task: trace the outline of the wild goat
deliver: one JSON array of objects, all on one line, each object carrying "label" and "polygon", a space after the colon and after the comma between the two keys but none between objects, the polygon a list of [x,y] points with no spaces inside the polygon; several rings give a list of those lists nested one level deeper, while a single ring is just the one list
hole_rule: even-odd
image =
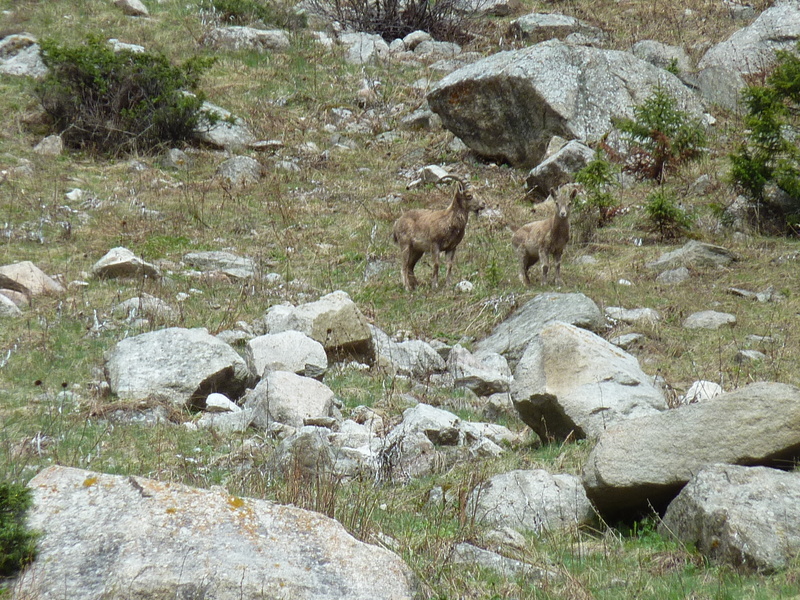
[{"label": "wild goat", "polygon": [[411,292],[418,284],[414,271],[415,266],[425,252],[431,252],[433,264],[432,287],[438,287],[439,264],[440,252],[445,252],[447,258],[446,285],[449,285],[456,250],[464,235],[470,212],[479,213],[485,206],[483,201],[475,197],[462,180],[449,174],[440,181],[452,180],[456,182],[455,195],[449,207],[443,210],[415,209],[407,211],[395,221],[393,231],[394,241],[400,246],[402,259],[401,272],[403,286]]},{"label": "wild goat", "polygon": [[560,269],[562,255],[570,236],[569,223],[570,206],[579,189],[573,185],[566,185],[550,192],[555,202],[555,214],[549,218],[529,223],[519,228],[512,237],[512,244],[519,261],[519,278],[523,284],[530,287],[531,283],[528,273],[529,268],[541,259],[542,265],[542,285],[546,285],[547,281],[551,258],[552,257],[555,267],[555,283],[562,284]]}]

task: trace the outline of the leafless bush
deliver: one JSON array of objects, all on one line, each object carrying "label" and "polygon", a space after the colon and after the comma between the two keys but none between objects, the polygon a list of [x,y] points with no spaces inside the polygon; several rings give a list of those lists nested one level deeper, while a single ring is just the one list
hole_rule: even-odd
[{"label": "leafless bush", "polygon": [[310,6],[314,12],[326,18],[339,23],[347,29],[380,35],[388,42],[404,37],[410,33],[419,30],[427,32],[437,40],[463,43],[469,38],[468,25],[476,11],[461,0],[441,0],[434,2],[426,0],[310,0]]}]

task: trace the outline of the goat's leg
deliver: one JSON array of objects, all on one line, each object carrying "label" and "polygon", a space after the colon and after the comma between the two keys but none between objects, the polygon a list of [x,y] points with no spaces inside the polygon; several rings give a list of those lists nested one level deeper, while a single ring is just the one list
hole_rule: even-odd
[{"label": "goat's leg", "polygon": [[523,251],[518,253],[519,259],[519,279],[524,285],[528,287],[532,284],[529,275],[529,270],[538,260],[538,256],[531,256],[528,252]]},{"label": "goat's leg", "polygon": [[554,263],[555,283],[560,286],[564,284],[560,274],[561,260],[562,256],[561,252],[554,255]]},{"label": "goat's leg", "polygon": [[439,284],[440,256],[440,250],[438,245],[434,245],[431,249],[430,253],[432,258],[433,268],[433,272],[432,276],[431,285],[433,288],[437,288]]},{"label": "goat's leg", "polygon": [[541,256],[542,266],[542,286],[547,285],[548,274],[549,270],[549,264],[550,260],[549,256],[546,252]]},{"label": "goat's leg", "polygon": [[414,274],[414,270],[415,266],[421,257],[423,253],[409,246],[403,251],[402,279],[404,286],[408,291],[413,291],[417,285],[417,280]]},{"label": "goat's leg", "polygon": [[446,276],[445,283],[446,287],[449,287],[451,280],[451,274],[454,264],[455,253],[455,249],[446,252],[447,261]]}]

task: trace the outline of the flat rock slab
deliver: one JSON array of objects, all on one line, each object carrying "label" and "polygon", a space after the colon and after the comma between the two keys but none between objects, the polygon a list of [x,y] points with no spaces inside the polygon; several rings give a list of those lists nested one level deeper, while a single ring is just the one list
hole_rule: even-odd
[{"label": "flat rock slab", "polygon": [[347,533],[339,523],[320,514],[262,500],[235,497],[220,488],[206,490],[142,478],[108,475],[53,465],[30,481],[35,504],[29,516],[29,526],[42,532],[37,559],[18,580],[15,598],[68,598],[72,600],[127,600],[133,598],[205,598],[219,600],[270,598],[334,600],[412,599],[415,585],[406,565],[392,552],[360,542]]},{"label": "flat rock slab", "polygon": [[700,403],[687,405],[655,415],[624,422],[606,431],[588,458],[584,471],[584,482],[588,496],[606,517],[630,516],[649,507],[664,508],[700,469],[715,463],[770,466],[789,464],[800,455],[800,389],[790,385],[777,383],[756,383]]}]

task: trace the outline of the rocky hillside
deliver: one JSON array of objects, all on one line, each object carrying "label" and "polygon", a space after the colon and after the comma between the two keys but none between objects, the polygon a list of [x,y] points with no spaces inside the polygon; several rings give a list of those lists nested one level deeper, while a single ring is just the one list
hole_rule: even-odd
[{"label": "rocky hillside", "polygon": [[[463,35],[443,40],[417,30],[396,39],[344,28],[323,17],[318,1],[299,7],[270,4],[274,20],[228,14],[213,2],[98,0],[0,2],[0,147],[0,471],[4,480],[28,484],[36,500],[27,522],[40,533],[38,558],[19,576],[0,585],[0,597],[375,598],[774,598],[800,595],[800,480],[794,467],[800,454],[799,255],[794,237],[769,235],[756,210],[731,182],[728,154],[744,139],[741,86],[764,80],[778,50],[792,50],[800,38],[800,4],[685,3],[657,7],[615,2],[491,2],[457,5]],[[41,103],[47,43],[85,46],[98,38],[116,52],[159,53],[175,64],[196,56],[215,59],[200,81],[204,116],[186,141],[150,152],[99,154],[74,144],[75,131],[58,131]],[[570,209],[572,236],[560,262],[561,283],[539,283],[548,248],[542,244],[525,286],[511,239],[520,225],[549,216],[548,192],[573,182],[601,148],[611,164],[613,205],[594,221],[587,204],[592,190],[579,186]],[[683,122],[702,129],[704,147],[662,167],[659,183],[645,176],[653,166],[627,146],[622,125],[658,92],[673,100]],[[416,288],[401,276],[402,250],[393,240],[393,225],[404,212],[421,209],[413,218]],[[673,198],[686,224],[667,235],[652,216],[653,194]],[[440,285],[433,285],[431,248],[460,239],[454,257],[443,251]]]}]

